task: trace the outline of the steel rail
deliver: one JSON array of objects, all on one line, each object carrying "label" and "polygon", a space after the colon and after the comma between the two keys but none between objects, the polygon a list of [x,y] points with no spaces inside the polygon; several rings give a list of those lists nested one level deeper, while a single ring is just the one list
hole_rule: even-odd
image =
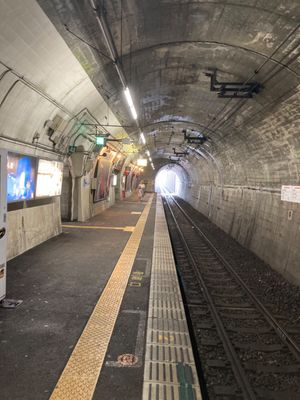
[{"label": "steel rail", "polygon": [[300,361],[300,349],[294,341],[266,308],[252,291],[245,283],[229,263],[222,255],[219,251],[208,238],[205,234],[195,223],[192,219],[180,205],[174,197],[175,196],[170,196],[173,200],[176,205],[182,213],[186,218],[194,227],[196,231],[204,240],[213,251],[219,259],[226,269],[234,278],[238,283],[245,291],[253,301],[262,314],[269,324],[275,331],[283,343],[288,346],[289,350],[291,351],[298,361]]},{"label": "steel rail", "polygon": [[165,203],[169,210],[172,217],[181,240],[191,262],[195,273],[199,282],[204,296],[208,304],[219,335],[223,343],[224,349],[231,364],[232,370],[238,384],[242,392],[245,399],[251,400],[255,400],[257,397],[253,390],[251,385],[247,377],[241,364],[238,356],[234,348],[223,324],[213,300],[208,290],[194,258],[185,239],[184,235],[176,219],[172,209],[167,199],[167,196],[165,196]]}]

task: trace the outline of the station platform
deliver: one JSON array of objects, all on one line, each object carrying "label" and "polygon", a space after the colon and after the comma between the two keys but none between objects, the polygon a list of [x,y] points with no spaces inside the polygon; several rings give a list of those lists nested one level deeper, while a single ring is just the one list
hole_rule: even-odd
[{"label": "station platform", "polygon": [[22,299],[23,303],[14,310],[0,309],[0,387],[2,400],[124,400],[151,400],[184,400],[201,399],[201,395],[192,348],[161,199],[152,194],[146,194],[142,202],[138,202],[135,196],[116,204],[87,223],[64,223],[62,234],[8,262],[8,297]]}]

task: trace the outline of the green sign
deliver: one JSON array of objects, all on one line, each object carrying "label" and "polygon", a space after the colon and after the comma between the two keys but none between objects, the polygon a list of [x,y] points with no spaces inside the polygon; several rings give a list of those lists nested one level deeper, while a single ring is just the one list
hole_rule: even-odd
[{"label": "green sign", "polygon": [[96,144],[98,145],[105,146],[105,137],[101,136],[96,136]]},{"label": "green sign", "polygon": [[76,152],[77,146],[71,145],[70,145],[68,149],[68,153],[71,154],[75,152]]}]

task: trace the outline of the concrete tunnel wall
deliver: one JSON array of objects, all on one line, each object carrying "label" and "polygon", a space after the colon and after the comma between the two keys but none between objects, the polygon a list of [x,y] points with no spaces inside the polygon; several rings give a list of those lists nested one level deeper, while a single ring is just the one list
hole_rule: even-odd
[{"label": "concrete tunnel wall", "polygon": [[281,185],[299,185],[300,157],[300,139],[299,124],[300,120],[299,105],[300,95],[296,94],[284,101],[255,124],[248,123],[243,125],[243,130],[233,129],[229,136],[196,151],[190,149],[189,161],[184,164],[192,184],[185,186],[185,192],[182,197],[240,243],[251,250],[276,270],[293,282],[300,283],[300,271],[299,267],[300,251],[300,204],[281,201]]}]

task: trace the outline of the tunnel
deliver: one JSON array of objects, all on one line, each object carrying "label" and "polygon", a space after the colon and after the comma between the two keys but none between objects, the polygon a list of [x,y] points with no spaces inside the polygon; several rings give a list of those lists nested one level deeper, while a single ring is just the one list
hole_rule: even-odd
[{"label": "tunnel", "polygon": [[1,0],[0,8],[0,398],[6,400],[158,399],[300,399],[300,177],[300,5],[298,0],[197,0]]},{"label": "tunnel", "polygon": [[178,165],[171,164],[167,164],[158,171],[155,177],[155,193],[168,193],[173,194],[177,196],[184,197],[185,189],[188,183],[189,178],[186,171]]}]

